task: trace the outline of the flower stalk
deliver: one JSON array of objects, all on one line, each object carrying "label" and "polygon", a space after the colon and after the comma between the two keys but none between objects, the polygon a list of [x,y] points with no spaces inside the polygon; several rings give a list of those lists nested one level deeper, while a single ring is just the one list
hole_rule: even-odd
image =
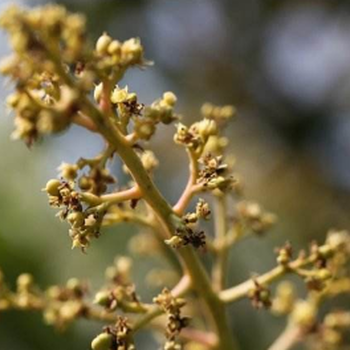
[{"label": "flower stalk", "polygon": [[[100,320],[108,324],[91,343],[92,350],[135,350],[134,339],[141,328],[161,329],[165,336],[164,350],[189,349],[194,343],[207,349],[234,350],[239,348],[228,319],[228,304],[247,297],[254,307],[269,309],[276,314],[288,316],[288,327],[270,349],[288,349],[293,343],[314,337],[319,343],[343,339],[340,330],[350,323],[348,313],[339,314],[331,313],[321,321],[317,311],[323,301],[349,292],[350,278],[346,267],[350,253],[350,239],[347,231],[331,231],[323,245],[312,244],[309,251],[302,252],[294,259],[292,246],[289,242],[277,249],[276,266],[268,272],[228,288],[226,283],[230,270],[228,258],[231,249],[240,239],[252,234],[264,235],[273,225],[277,219],[258,204],[245,198],[239,178],[234,172],[234,162],[226,155],[228,140],[225,136],[225,127],[236,112],[235,107],[204,104],[201,110],[201,119],[187,127],[175,112],[176,95],[168,91],[148,106],[140,102],[136,93],[117,85],[129,68],[147,65],[140,40],[134,38],[121,42],[104,33],[97,41],[94,48],[88,44],[84,17],[68,12],[57,4],[26,11],[12,6],[0,19],[0,25],[9,32],[14,54],[0,65],[1,72],[15,82],[16,90],[6,101],[15,114],[14,138],[21,139],[30,147],[40,138],[63,132],[74,124],[101,136],[106,147],[93,159],[80,158],[73,164],[61,163],[59,178],[49,180],[43,190],[47,195],[50,206],[58,210],[57,216],[68,224],[72,247],[86,252],[94,240],[101,237],[104,228],[127,222],[138,226],[142,231],[129,241],[130,254],[139,258],[160,256],[167,261],[166,268],[149,272],[143,281],[163,290],[149,302],[141,301],[132,278],[132,258],[119,256],[106,271],[106,282],[89,301],[88,284],[73,278],[62,286],[52,286],[45,291],[39,288],[30,274],[19,275],[15,291],[10,289],[0,270],[0,310],[42,311],[46,323],[63,330],[74,321],[81,318]],[[186,149],[189,160],[189,178],[177,202],[173,206],[162,195],[153,177],[159,162],[148,146],[160,124],[168,125],[175,123],[174,143]],[[269,286],[291,272],[304,281],[309,291],[306,298],[298,299],[288,282],[281,283],[273,296]],[[130,181],[121,184],[112,173],[110,163],[117,156]],[[209,269],[203,262],[200,256],[213,254],[213,262]],[[203,222],[213,219],[214,235],[208,234]],[[206,312],[198,308],[192,298],[200,298]],[[195,209],[190,205],[196,200]]]}]

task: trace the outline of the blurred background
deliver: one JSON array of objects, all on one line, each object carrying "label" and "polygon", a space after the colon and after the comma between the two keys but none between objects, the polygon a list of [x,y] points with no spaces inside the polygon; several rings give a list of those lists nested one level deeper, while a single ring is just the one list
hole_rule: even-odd
[{"label": "blurred background", "polygon": [[[275,265],[274,247],[283,244],[288,237],[296,250],[307,245],[310,240],[322,241],[330,228],[349,228],[350,180],[350,7],[349,1],[307,0],[219,0],[148,0],[68,0],[56,2],[87,15],[91,35],[94,40],[105,30],[112,36],[122,40],[138,35],[145,46],[147,58],[155,61],[155,65],[143,72],[136,69],[129,72],[122,82],[138,93],[141,102],[150,103],[167,90],[174,91],[179,98],[178,111],[188,123],[196,119],[201,103],[208,101],[217,104],[234,104],[240,113],[227,132],[249,200],[256,200],[279,217],[278,225],[267,237],[250,239],[248,243],[234,247],[231,256],[230,283],[237,283],[249,277],[251,272],[263,272]],[[66,226],[55,219],[55,211],[49,208],[46,197],[40,190],[48,179],[56,176],[56,168],[62,161],[73,162],[81,156],[93,156],[100,150],[102,141],[75,127],[62,137],[46,140],[29,151],[22,143],[10,141],[12,118],[1,101],[0,137],[0,264],[12,284],[18,274],[25,271],[33,274],[42,286],[64,282],[71,276],[89,280],[95,289],[102,282],[105,268],[112,262],[114,257],[125,253],[128,237],[136,231],[127,225],[110,230],[94,243],[86,255],[71,250]],[[101,326],[81,321],[63,335],[44,325],[40,315],[12,312],[0,315],[0,348],[13,350],[88,349],[91,340]],[[265,350],[284,326],[284,321],[264,311],[255,311],[246,299],[229,309],[233,325],[243,349]],[[175,146],[165,153],[161,151],[174,130],[170,127],[157,139],[154,149],[161,162],[157,175],[157,181],[165,196],[174,202],[184,186],[187,170],[183,148]],[[154,290],[142,282],[155,263],[148,258],[135,261],[135,280],[146,300],[154,294]],[[142,350],[159,348],[157,343],[146,334],[141,334]],[[10,3],[19,3],[31,7],[47,1],[2,1],[0,10]],[[0,49],[2,56],[8,52],[6,36],[0,33]],[[2,81],[1,100],[10,92],[9,83]]]}]

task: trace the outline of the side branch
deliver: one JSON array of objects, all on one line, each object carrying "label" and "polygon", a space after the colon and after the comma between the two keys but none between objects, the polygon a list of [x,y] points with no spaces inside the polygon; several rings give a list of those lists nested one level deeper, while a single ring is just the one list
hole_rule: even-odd
[{"label": "side branch", "polygon": [[188,149],[187,150],[188,154],[190,163],[190,173],[187,185],[182,194],[180,198],[173,208],[173,211],[180,216],[184,214],[184,212],[188,206],[194,194],[198,192],[202,189],[202,185],[196,185],[197,180],[198,176],[198,159],[194,152]]},{"label": "side branch", "polygon": [[[117,128],[110,118],[99,108],[81,91],[77,91],[76,84],[70,75],[65,71],[55,50],[47,44],[46,49],[49,58],[55,66],[57,73],[62,79],[66,85],[78,92],[78,101],[83,114],[91,118],[99,132],[115,149],[129,170],[134,180],[138,185],[142,197],[153,210],[158,217],[164,224],[168,232],[170,238],[181,224],[181,220],[176,214],[155,185],[143,165],[139,157],[126,138]],[[188,246],[178,250],[179,255],[180,255],[185,273],[189,275],[193,286],[196,291],[203,299],[211,315],[220,343],[217,348],[222,350],[229,349],[235,350],[237,347],[232,337],[232,332],[227,323],[225,306],[214,291],[212,287],[211,281],[203,265],[192,247]]]},{"label": "side branch", "polygon": [[[257,277],[255,280],[258,284],[264,285],[265,284],[269,284],[274,281],[278,279],[282,276],[288,273],[292,272],[313,262],[317,259],[317,256],[313,255],[305,259],[301,258],[294,261],[287,265],[281,265],[276,267],[270,271],[262,275]],[[219,295],[220,299],[225,303],[230,303],[240,299],[248,295],[249,291],[254,287],[254,281],[250,279],[238,285],[223,291]]]}]

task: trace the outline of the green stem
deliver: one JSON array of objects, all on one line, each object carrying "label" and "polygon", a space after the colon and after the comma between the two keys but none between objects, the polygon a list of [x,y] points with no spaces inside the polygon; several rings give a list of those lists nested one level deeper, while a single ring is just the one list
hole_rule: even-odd
[{"label": "green stem", "polygon": [[[171,207],[161,194],[145,170],[139,157],[126,141],[124,137],[115,128],[87,98],[85,102],[85,108],[89,109],[89,114],[107,140],[115,146],[117,152],[128,168],[132,175],[134,180],[138,185],[143,198],[155,212],[158,217],[164,224],[167,229],[169,237],[174,234],[181,221],[174,213]],[[185,247],[177,250],[182,259],[183,267],[190,277],[194,288],[199,295],[203,298],[209,310],[217,332],[219,340],[218,349],[222,350],[231,349],[233,350],[237,348],[232,336],[232,333],[228,325],[224,304],[222,303],[213,289],[208,275],[193,248],[191,247]]]},{"label": "green stem", "polygon": [[[130,145],[126,138],[117,130],[115,126],[86,96],[87,95],[80,93],[80,99],[84,114],[90,117],[94,122],[98,130],[110,144],[114,146],[117,152],[129,170],[134,180],[138,185],[143,198],[149,205],[164,224],[167,229],[169,237],[174,234],[181,220],[173,211],[172,207],[168,203],[161,194],[144,168],[140,159]],[[219,298],[213,289],[209,277],[197,255],[192,247],[186,247],[178,250],[179,255],[182,259],[182,264],[185,271],[191,278],[192,285],[200,297],[202,297],[211,315],[219,339],[219,343],[216,349],[225,350],[233,350],[238,348],[234,341],[231,330],[228,324],[224,303]],[[75,82],[64,70],[58,58],[51,54],[50,58],[54,62],[59,74],[67,85],[76,90]]]},{"label": "green stem", "polygon": [[219,195],[215,200],[215,233],[216,237],[215,242],[220,248],[217,252],[216,260],[214,264],[212,273],[213,281],[213,285],[216,291],[220,291],[225,288],[226,282],[228,258],[229,252],[229,248],[224,244],[227,237],[227,233],[228,229],[227,227],[226,210],[226,199],[225,195]]},{"label": "green stem", "polygon": [[[308,265],[315,262],[318,258],[317,252],[316,254],[313,254],[306,258],[298,258],[285,266],[281,265],[277,266],[271,270],[257,277],[255,281],[261,285],[268,285],[277,280],[286,274],[290,273],[294,273],[298,274],[297,272],[300,268]],[[225,290],[221,291],[219,295],[220,299],[225,303],[231,303],[240,299],[246,297],[249,292],[255,286],[254,280],[250,279],[240,284]]]}]

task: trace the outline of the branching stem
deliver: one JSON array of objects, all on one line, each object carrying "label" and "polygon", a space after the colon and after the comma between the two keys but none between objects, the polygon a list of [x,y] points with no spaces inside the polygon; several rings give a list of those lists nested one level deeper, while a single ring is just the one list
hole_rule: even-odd
[{"label": "branching stem", "polygon": [[[317,255],[312,255],[307,258],[299,258],[289,264],[285,266],[278,266],[274,268],[268,272],[260,276],[255,279],[256,282],[262,285],[269,284],[274,281],[278,279],[282,276],[286,274],[297,270],[301,267],[308,265],[313,262],[317,259]],[[230,303],[245,297],[254,286],[254,280],[248,280],[238,285],[223,291],[220,294],[220,299],[226,303]]]}]

